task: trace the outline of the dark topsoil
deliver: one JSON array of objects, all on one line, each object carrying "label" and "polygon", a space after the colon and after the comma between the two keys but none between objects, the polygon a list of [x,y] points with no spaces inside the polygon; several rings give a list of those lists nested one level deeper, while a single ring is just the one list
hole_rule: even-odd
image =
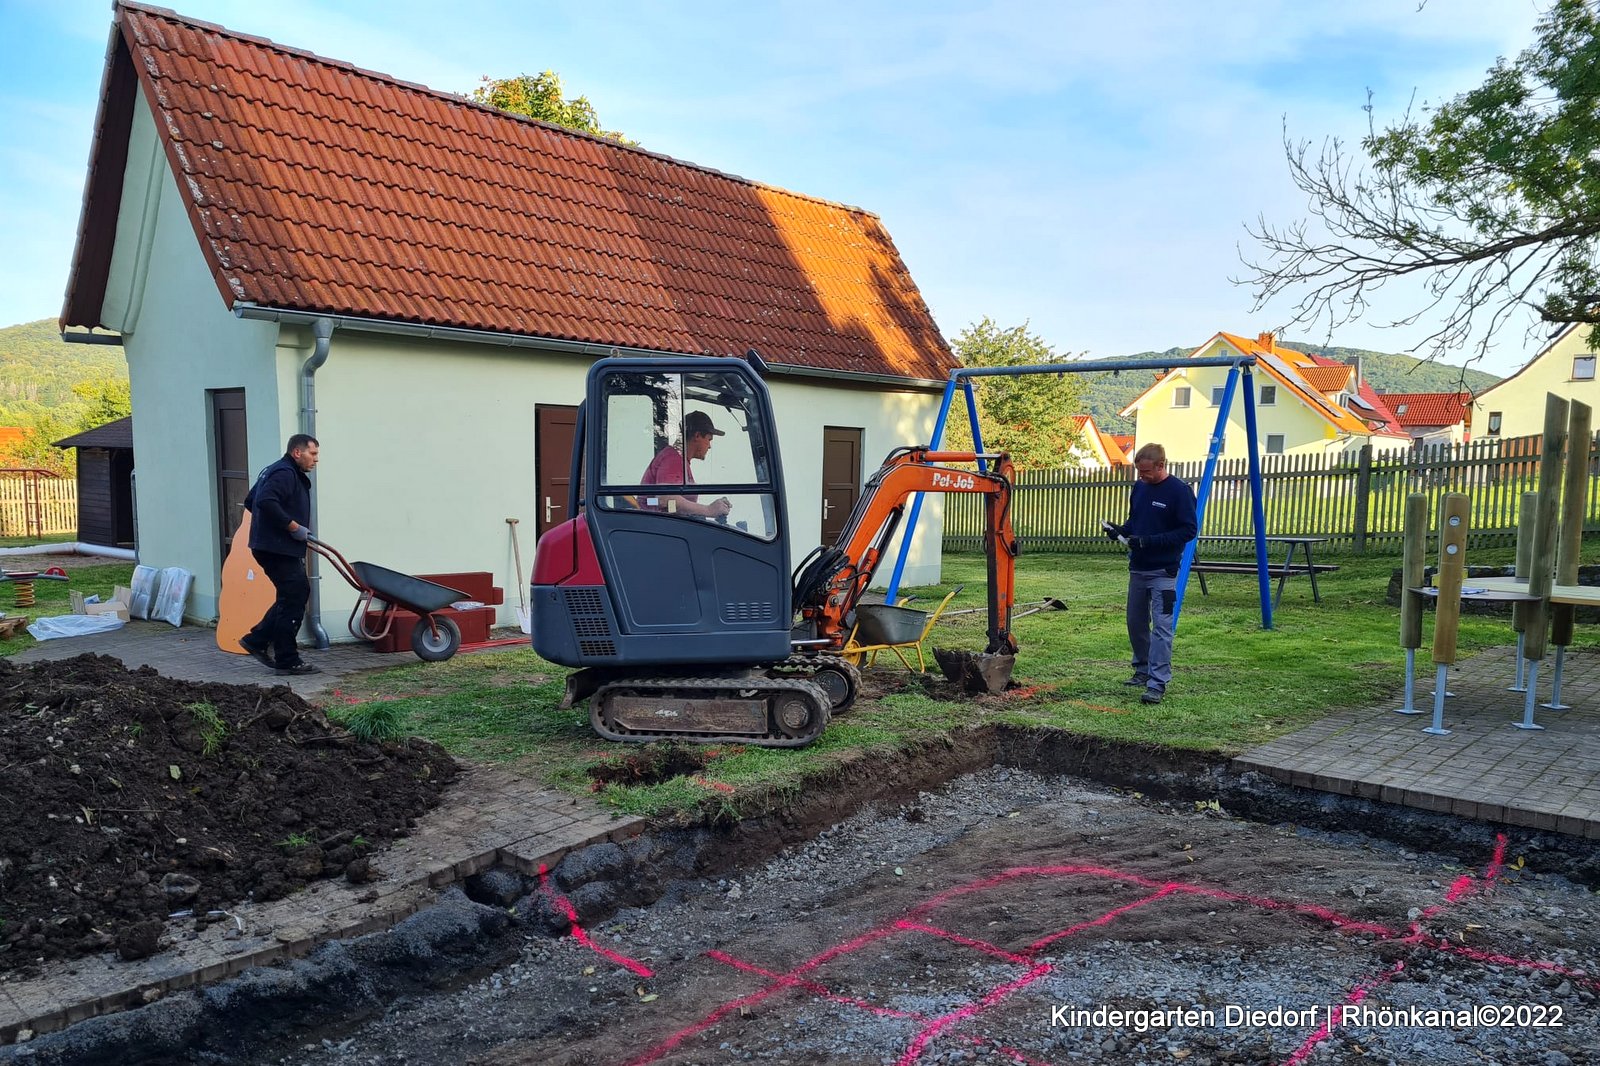
[{"label": "dark topsoil", "polygon": [[115,948],[126,959],[153,954],[168,915],[191,910],[200,921],[238,901],[278,899],[314,879],[343,876],[357,883],[375,876],[367,857],[374,848],[405,834],[418,816],[434,805],[457,771],[453,761],[439,746],[418,739],[363,743],[285,687],[266,688],[171,680],[146,667],[131,672],[109,656],[85,656],[21,666],[0,659],[0,970],[23,969],[42,959],[79,956]]}]

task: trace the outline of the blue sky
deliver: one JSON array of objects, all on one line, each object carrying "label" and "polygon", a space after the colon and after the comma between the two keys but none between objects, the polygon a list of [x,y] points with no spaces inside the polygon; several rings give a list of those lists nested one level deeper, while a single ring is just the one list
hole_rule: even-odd
[{"label": "blue sky", "polygon": [[[1056,2],[615,0],[428,3],[417,0],[176,0],[180,13],[447,91],[467,92],[481,76],[557,70],[570,92],[587,94],[605,123],[657,151],[730,173],[872,210],[884,220],[947,338],[986,314],[1005,326],[1024,322],[1060,352],[1104,357],[1201,342],[1220,329],[1251,336],[1288,318],[1287,306],[1252,314],[1249,291],[1230,282],[1257,215],[1286,222],[1305,213],[1284,165],[1281,138],[1360,137],[1369,90],[1379,119],[1397,117],[1411,101],[1441,100],[1478,84],[1493,61],[1527,45],[1540,7],[1527,0],[1328,0],[1060,0]],[[109,0],[0,0],[0,325],[58,315],[62,303],[112,12]],[[1406,352],[1428,332],[1426,319],[1411,329],[1340,328],[1331,343]],[[1547,331],[1505,330],[1495,352],[1477,367],[1505,375],[1528,358]],[[1412,310],[1397,292],[1389,317]]]}]

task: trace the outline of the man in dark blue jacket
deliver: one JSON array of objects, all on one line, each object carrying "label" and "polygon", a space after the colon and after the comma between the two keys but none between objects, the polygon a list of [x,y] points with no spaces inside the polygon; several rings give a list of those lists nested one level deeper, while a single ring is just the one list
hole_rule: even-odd
[{"label": "man in dark blue jacket", "polygon": [[305,564],[306,542],[310,536],[311,484],[308,474],[319,461],[319,442],[307,434],[297,434],[288,439],[285,456],[263,469],[243,504],[253,515],[248,547],[275,590],[277,598],[261,620],[240,642],[247,652],[280,675],[316,674],[320,670],[300,657],[296,641],[309,598],[310,587]]},{"label": "man in dark blue jacket", "polygon": [[1196,498],[1188,484],[1167,472],[1164,447],[1150,442],[1139,449],[1134,460],[1137,478],[1130,492],[1130,514],[1125,524],[1102,523],[1107,535],[1126,544],[1129,550],[1129,579],[1126,618],[1132,653],[1133,674],[1124,684],[1145,689],[1140,700],[1147,704],[1160,704],[1170,681],[1176,595],[1176,580],[1183,549],[1198,533]]}]

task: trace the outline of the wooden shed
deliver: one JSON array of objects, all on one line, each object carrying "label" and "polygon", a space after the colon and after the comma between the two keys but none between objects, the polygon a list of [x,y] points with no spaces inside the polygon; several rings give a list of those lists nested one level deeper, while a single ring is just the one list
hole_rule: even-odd
[{"label": "wooden shed", "polygon": [[134,513],[134,462],[132,417],[128,416],[53,443],[58,448],[77,448],[78,540],[85,543],[122,548],[136,548]]}]

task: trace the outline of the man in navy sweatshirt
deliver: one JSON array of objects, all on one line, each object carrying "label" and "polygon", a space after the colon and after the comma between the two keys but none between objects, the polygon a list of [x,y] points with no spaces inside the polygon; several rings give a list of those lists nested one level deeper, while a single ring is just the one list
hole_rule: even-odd
[{"label": "man in navy sweatshirt", "polygon": [[1183,549],[1198,533],[1196,499],[1190,485],[1167,472],[1165,450],[1160,444],[1146,443],[1134,456],[1137,478],[1131,490],[1129,516],[1125,524],[1102,523],[1107,535],[1126,544],[1129,550],[1129,580],[1126,613],[1127,628],[1132,649],[1132,675],[1124,684],[1145,689],[1140,700],[1147,704],[1160,704],[1170,681],[1176,595],[1176,580]]},{"label": "man in navy sweatshirt", "polygon": [[311,482],[308,475],[319,462],[319,441],[304,433],[289,437],[284,456],[264,469],[243,502],[252,517],[249,547],[260,568],[275,589],[275,601],[255,627],[239,640],[245,651],[280,675],[300,675],[320,672],[318,667],[301,659],[296,640],[307,606],[310,590],[305,559],[311,509]]}]

